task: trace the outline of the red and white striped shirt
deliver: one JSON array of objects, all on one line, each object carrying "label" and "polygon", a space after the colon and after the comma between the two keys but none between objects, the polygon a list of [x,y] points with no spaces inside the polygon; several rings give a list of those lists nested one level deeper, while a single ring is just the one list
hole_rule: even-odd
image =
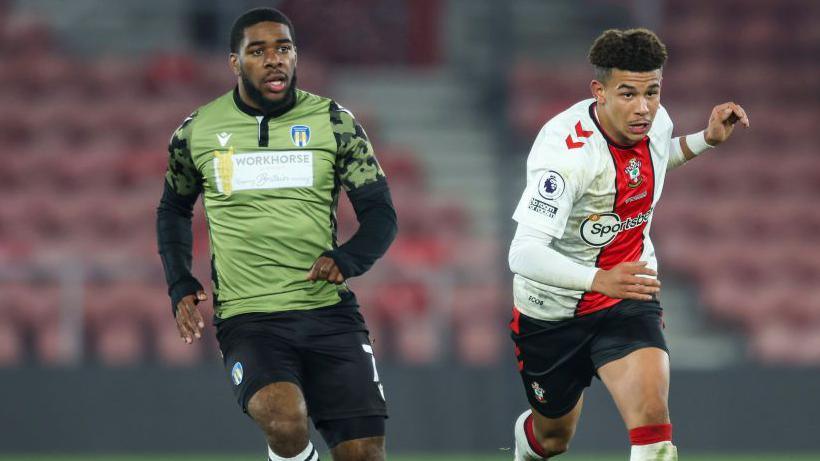
[{"label": "red and white striped shirt", "polygon": [[[594,100],[590,99],[576,104],[547,122],[537,136],[527,161],[527,185],[513,216],[516,221],[552,236],[550,248],[580,265],[610,269],[621,262],[648,261],[650,268],[657,269],[657,261],[649,235],[652,213],[660,196],[672,146],[672,121],[663,107],[659,107],[647,136],[634,146],[621,146],[610,140],[597,121]],[[597,293],[580,291],[547,285],[516,274],[513,282],[515,305],[524,315],[545,320],[561,320],[584,315],[610,307],[621,300]]]}]

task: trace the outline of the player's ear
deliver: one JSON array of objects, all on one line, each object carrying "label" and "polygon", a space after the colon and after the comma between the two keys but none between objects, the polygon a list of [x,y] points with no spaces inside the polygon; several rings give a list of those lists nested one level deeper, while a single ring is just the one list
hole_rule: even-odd
[{"label": "player's ear", "polygon": [[229,58],[229,66],[234,74],[235,76],[239,77],[241,73],[240,71],[240,67],[239,58],[237,53],[230,53]]},{"label": "player's ear", "polygon": [[604,84],[597,80],[592,80],[590,84],[590,89],[592,96],[596,101],[597,103],[601,104],[605,104]]}]

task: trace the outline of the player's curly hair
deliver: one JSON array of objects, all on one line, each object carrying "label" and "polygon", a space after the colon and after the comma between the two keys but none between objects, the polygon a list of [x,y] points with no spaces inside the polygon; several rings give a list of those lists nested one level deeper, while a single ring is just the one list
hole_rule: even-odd
[{"label": "player's curly hair", "polygon": [[589,52],[589,60],[595,69],[595,79],[605,83],[611,74],[612,69],[640,72],[654,71],[662,68],[667,58],[666,46],[662,43],[655,33],[645,28],[638,28],[626,30],[612,29],[604,31],[594,42]]},{"label": "player's curly hair", "polygon": [[268,21],[283,24],[287,26],[290,32],[292,40],[295,42],[295,30],[290,20],[285,14],[278,10],[273,8],[255,8],[246,12],[236,19],[232,27],[230,35],[230,51],[233,53],[238,53],[240,44],[244,36],[245,29],[258,23]]}]

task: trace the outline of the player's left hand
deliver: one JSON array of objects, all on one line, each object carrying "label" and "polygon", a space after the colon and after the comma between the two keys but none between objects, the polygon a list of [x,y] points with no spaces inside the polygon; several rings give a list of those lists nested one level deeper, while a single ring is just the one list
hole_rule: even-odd
[{"label": "player's left hand", "polygon": [[307,276],[307,280],[313,281],[324,280],[336,284],[344,283],[345,279],[340,270],[333,259],[327,256],[320,256],[314,263]]},{"label": "player's left hand", "polygon": [[704,138],[709,145],[716,146],[727,140],[731,135],[734,129],[735,125],[738,121],[746,128],[750,126],[748,117],[744,109],[739,105],[733,102],[729,102],[715,106],[712,110]]}]

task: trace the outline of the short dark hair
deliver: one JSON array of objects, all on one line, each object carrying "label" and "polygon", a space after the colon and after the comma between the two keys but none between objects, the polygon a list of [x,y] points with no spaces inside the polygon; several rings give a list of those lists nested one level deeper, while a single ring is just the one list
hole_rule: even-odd
[{"label": "short dark hair", "polygon": [[261,22],[269,21],[286,25],[290,32],[292,40],[295,42],[295,33],[294,28],[290,20],[285,14],[278,10],[273,8],[256,8],[248,11],[237,18],[232,27],[230,35],[230,51],[237,54],[241,42],[244,37],[244,30],[249,27]]},{"label": "short dark hair", "polygon": [[613,69],[637,72],[653,71],[662,68],[667,58],[666,46],[662,43],[655,33],[645,28],[637,28],[627,30],[611,29],[604,31],[594,42],[589,52],[589,60],[595,69],[595,79],[603,82],[608,79]]}]

